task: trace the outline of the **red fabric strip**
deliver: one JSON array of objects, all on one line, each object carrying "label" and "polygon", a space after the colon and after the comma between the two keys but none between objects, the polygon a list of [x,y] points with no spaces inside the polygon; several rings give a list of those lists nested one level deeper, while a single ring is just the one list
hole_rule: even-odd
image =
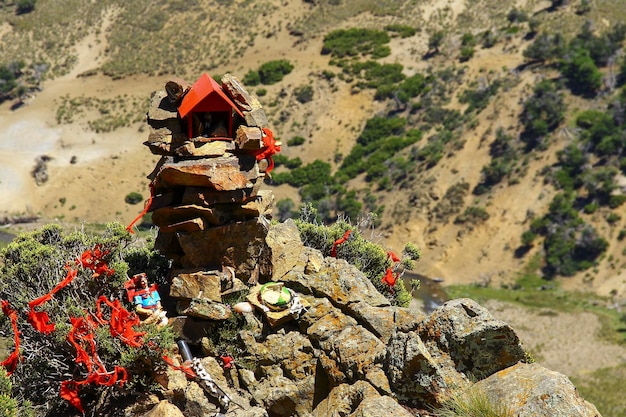
[{"label": "red fabric strip", "polygon": [[134,234],[133,227],[149,210],[153,200],[154,192],[154,186],[151,182],[149,186],[150,192],[150,194],[149,198],[145,204],[144,203],[144,208],[140,214],[126,227],[126,230],[132,234]]},{"label": "red fabric strip", "polygon": [[340,238],[335,241],[331,250],[331,256],[336,258],[337,252],[336,254],[336,249],[338,245],[345,243],[348,239],[351,233],[351,230],[347,230],[344,234],[342,238]]},{"label": "red fabric strip", "polygon": [[387,258],[392,260],[392,262],[399,262],[402,260],[392,251],[388,251],[387,254]]},{"label": "red fabric strip", "polygon": [[9,375],[14,372],[20,359],[19,349],[20,345],[19,332],[17,326],[17,311],[10,307],[9,302],[5,300],[2,300],[2,310],[5,315],[9,317],[13,329],[15,350],[4,360],[0,364],[0,365],[5,367]]},{"label": "red fabric strip", "polygon": [[268,159],[268,167],[265,172],[269,173],[273,170],[274,166],[274,162],[271,156],[281,151],[281,146],[276,144],[276,142],[273,136],[273,132],[268,128],[262,128],[264,134],[263,139],[264,148],[260,152],[256,154],[256,160]]},{"label": "red fabric strip", "polygon": [[165,355],[161,356],[165,362],[172,368],[183,372],[190,378],[196,378],[196,374],[190,367],[182,365],[180,366],[175,365],[172,359]]}]

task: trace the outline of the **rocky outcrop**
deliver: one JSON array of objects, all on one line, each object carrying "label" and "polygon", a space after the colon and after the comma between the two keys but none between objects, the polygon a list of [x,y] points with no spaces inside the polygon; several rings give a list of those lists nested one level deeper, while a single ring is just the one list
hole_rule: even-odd
[{"label": "rocky outcrop", "polygon": [[[225,368],[210,355],[218,355],[209,346],[204,350],[202,334],[221,331],[220,317],[201,320],[196,317],[172,320],[174,330],[208,354],[201,362],[233,402],[226,416],[333,416],[368,417],[429,415],[425,410],[436,408],[452,395],[471,387],[482,390],[493,401],[507,404],[515,416],[599,416],[594,407],[578,396],[574,387],[566,377],[535,364],[524,364],[525,353],[515,331],[473,300],[459,299],[447,302],[428,316],[421,312],[390,305],[362,273],[341,259],[323,258],[320,252],[303,246],[294,223],[289,221],[270,227],[265,241],[275,280],[297,291],[310,307],[277,327],[268,325],[261,310],[246,313],[248,326],[239,330],[237,348],[242,352],[232,368]],[[219,404],[196,383],[185,378],[181,372],[170,369],[158,379],[162,387],[160,395],[168,404],[156,403],[151,413],[173,405],[185,416],[215,415],[220,409]],[[180,273],[175,284],[180,297],[193,300],[203,281],[219,282],[218,276]],[[196,328],[196,337],[189,337],[184,326]],[[221,304],[214,299],[206,304]]]},{"label": "rocky outcrop", "polygon": [[[471,299],[450,300],[430,314],[394,306],[357,267],[303,245],[296,224],[291,220],[272,226],[269,221],[274,196],[258,188],[272,167],[271,154],[276,151],[263,109],[234,76],[226,74],[221,86],[205,75],[192,86],[178,79],[166,83],[165,90],[153,93],[148,119],[150,130],[147,146],[162,158],[150,176],[153,192],[150,208],[155,225],[160,226],[155,248],[170,259],[172,266],[169,289],[170,327],[179,340],[180,355],[174,355],[179,364],[190,361],[197,375],[189,380],[180,370],[170,369],[154,373],[161,388],[156,396],[148,396],[127,410],[125,415],[198,417],[224,414],[235,417],[350,417],[425,416],[451,397],[471,387],[482,390],[493,402],[505,402],[516,416],[599,416],[594,407],[580,398],[567,378],[536,365],[522,363],[527,356],[514,330]],[[215,345],[223,335],[228,344]]]},{"label": "rocky outcrop", "polygon": [[547,369],[536,363],[530,364],[519,363],[496,373],[477,383],[476,387],[485,392],[487,396],[493,400],[507,405],[510,409],[515,410],[515,416],[520,417],[582,417],[601,416],[593,405],[581,398],[571,381],[564,375]]}]

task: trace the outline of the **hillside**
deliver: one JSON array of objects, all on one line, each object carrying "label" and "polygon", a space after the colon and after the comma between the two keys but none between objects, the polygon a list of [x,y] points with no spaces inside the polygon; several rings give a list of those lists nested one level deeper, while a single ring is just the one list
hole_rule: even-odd
[{"label": "hillside", "polygon": [[[282,154],[290,159],[300,158],[304,166],[318,159],[330,164],[335,171],[351,150],[369,119],[377,115],[405,117],[412,126],[423,131],[420,141],[395,155],[407,159],[448,128],[424,121],[425,110],[397,109],[393,99],[374,100],[375,88],[363,87],[338,66],[336,56],[321,53],[326,33],[345,28],[377,29],[394,24],[418,29],[408,37],[393,35],[389,43],[390,54],[378,60],[382,64],[401,64],[405,76],[433,74],[442,89],[436,106],[464,119],[450,131],[454,142],[445,146],[436,164],[417,162],[404,167],[404,176],[385,187],[361,174],[345,183],[365,210],[385,206],[376,232],[388,248],[399,251],[407,240],[416,243],[425,253],[418,272],[451,283],[511,283],[519,270],[544,249],[538,239],[518,258],[522,234],[529,229],[532,218],[544,215],[558,190],[541,173],[557,162],[556,154],[568,141],[578,112],[587,108],[602,108],[611,96],[607,92],[588,99],[562,90],[568,109],[564,119],[549,136],[544,149],[523,155],[524,163],[515,167],[515,174],[483,194],[471,194],[483,178],[482,169],[491,161],[490,148],[498,128],[515,138],[524,131],[519,118],[536,82],[559,75],[552,66],[525,66],[524,50],[532,43],[527,22],[513,23],[506,19],[513,6],[495,1],[430,1],[408,2],[327,1],[201,2],[158,2],[142,12],[142,2],[126,3],[111,0],[88,6],[75,1],[54,2],[39,0],[31,13],[16,15],[10,6],[2,7],[2,55],[6,61],[48,62],[40,91],[25,99],[26,104],[11,111],[12,100],[0,106],[0,190],[5,197],[0,209],[10,215],[39,215],[42,221],[62,221],[70,224],[99,223],[115,220],[128,224],[142,209],[123,200],[132,191],[149,196],[146,177],[157,160],[142,144],[146,135],[142,116],[150,93],[162,87],[169,76],[179,76],[193,82],[203,70],[215,75],[231,72],[241,78],[265,62],[285,58],[294,68],[280,83],[253,87],[271,118],[273,130],[284,142]],[[619,231],[624,229],[623,205],[614,209],[602,208],[584,217],[610,244],[592,268],[563,279],[563,287],[590,290],[603,295],[624,293],[626,280]],[[589,18],[598,32],[610,28],[623,19],[608,0],[597,0],[585,14],[577,13],[576,2],[553,8],[550,1],[516,1],[515,6],[537,20],[541,29],[559,30],[571,38]],[[460,101],[463,91],[492,85],[497,81],[499,86],[482,109],[467,111],[469,103]],[[463,33],[478,36],[488,30],[497,35],[492,47],[476,45],[472,58],[460,62]],[[38,186],[31,175],[37,157],[47,155],[48,180]],[[477,207],[489,217],[476,223],[454,220],[469,207]],[[298,190],[288,185],[272,186],[278,200],[289,198],[299,204]],[[429,49],[430,36],[439,29],[445,35],[435,55]],[[304,86],[312,86],[312,100],[299,102],[296,92]],[[466,189],[455,199],[445,193],[461,184]],[[285,143],[295,136],[306,138],[302,145],[290,146]],[[609,224],[605,219],[610,212],[620,217]],[[224,24],[233,13],[237,24]]]}]

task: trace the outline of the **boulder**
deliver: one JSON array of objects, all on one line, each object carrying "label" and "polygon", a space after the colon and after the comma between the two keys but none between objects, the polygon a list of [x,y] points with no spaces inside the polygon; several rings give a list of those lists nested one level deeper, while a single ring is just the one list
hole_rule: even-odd
[{"label": "boulder", "polygon": [[181,411],[180,409],[166,400],[161,400],[156,406],[146,413],[141,415],[141,417],[186,417]]},{"label": "boulder", "polygon": [[221,293],[221,272],[215,271],[194,271],[190,272],[179,272],[171,279],[170,296],[177,299],[190,300],[196,298],[203,298],[217,302],[222,302]]},{"label": "boulder", "polygon": [[364,399],[369,398],[376,398],[381,396],[369,383],[362,381],[358,381],[353,384],[342,384],[335,387],[331,390],[327,397],[318,403],[313,411],[313,417],[342,417],[351,415],[359,406]]},{"label": "boulder", "polygon": [[454,365],[446,356],[436,352],[433,356],[418,334],[414,331],[406,333],[396,331],[391,338],[387,347],[386,367],[392,391],[396,394],[399,399],[413,405],[435,405],[449,393],[450,388],[466,385],[466,380],[464,376],[455,370]]},{"label": "boulder", "polygon": [[278,280],[284,276],[287,272],[292,271],[300,259],[301,254],[304,250],[304,246],[300,238],[300,235],[297,227],[293,220],[289,219],[283,223],[277,225],[270,228],[266,237],[266,242],[271,252],[271,260],[273,267],[273,271],[272,280]]},{"label": "boulder", "polygon": [[296,271],[291,271],[277,280],[287,283],[289,287],[306,294],[311,294],[317,297],[326,297],[336,306],[343,308],[351,304],[363,301],[372,306],[390,306],[389,300],[379,293],[368,278],[354,266],[343,259],[327,257],[323,261],[316,273],[307,274]]},{"label": "boulder", "polygon": [[219,191],[231,191],[251,187],[250,181],[258,178],[260,174],[254,156],[247,155],[233,156],[235,155],[212,158],[175,160],[170,157],[164,157],[148,177],[154,184],[155,190],[171,188],[177,186],[207,187]]},{"label": "boulder", "polygon": [[447,302],[433,312],[428,319],[420,324],[419,328],[420,336],[426,341],[434,341],[442,351],[447,352],[456,365],[457,370],[473,377],[481,379],[515,364],[525,358],[525,352],[515,331],[506,323],[493,317],[489,311],[471,299],[463,298]]},{"label": "boulder", "polygon": [[177,304],[177,312],[180,314],[198,318],[204,320],[222,321],[226,320],[232,316],[232,311],[224,304],[206,299],[199,298],[195,298],[189,301],[179,301]]},{"label": "boulder", "polygon": [[[366,379],[367,374],[383,362],[386,352],[384,344],[371,333],[361,326],[357,325],[355,320],[336,309],[332,308],[308,327],[306,331],[314,345],[320,349],[320,362],[324,371],[333,385],[338,385],[342,383],[352,383],[359,379]],[[318,305],[318,311],[311,314],[319,314],[320,306],[323,311],[327,307]],[[308,317],[303,319],[309,321],[311,317],[308,312],[303,315]],[[373,374],[377,377],[381,376]]]},{"label": "boulder", "polygon": [[413,417],[413,414],[405,409],[395,400],[389,396],[385,395],[386,396],[366,396],[356,409],[349,417],[386,417],[390,416],[397,417]]},{"label": "boulder", "polygon": [[575,387],[565,375],[547,369],[536,363],[531,364],[519,363],[509,368],[502,370],[475,384],[475,388],[484,391],[493,402],[506,405],[515,417],[601,417],[595,406],[581,398]]}]

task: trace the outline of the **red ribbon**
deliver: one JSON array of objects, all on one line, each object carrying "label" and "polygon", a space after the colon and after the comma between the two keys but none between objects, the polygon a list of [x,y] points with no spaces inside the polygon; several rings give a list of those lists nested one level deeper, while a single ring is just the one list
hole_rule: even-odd
[{"label": "red ribbon", "polygon": [[331,250],[331,256],[335,258],[337,254],[336,251],[337,246],[346,242],[351,234],[351,230],[347,230],[344,234],[342,238],[337,239],[333,244],[333,246]]},{"label": "red ribbon", "polygon": [[392,251],[388,251],[387,254],[387,258],[392,260],[392,262],[397,263],[395,262],[399,262],[402,260]]},{"label": "red ribbon", "polygon": [[5,360],[0,363],[0,365],[5,367],[8,375],[12,374],[15,370],[20,359],[19,349],[20,345],[19,332],[17,326],[17,313],[15,309],[11,308],[8,301],[2,299],[2,310],[5,315],[10,319],[13,330],[14,341],[15,349]]},{"label": "red ribbon", "polygon": [[87,316],[78,318],[70,317],[72,328],[67,337],[68,342],[73,345],[76,350],[76,363],[85,365],[88,372],[86,379],[79,381],[68,380],[61,383],[60,396],[74,406],[84,414],[84,410],[77,392],[80,385],[93,383],[99,385],[111,386],[118,382],[121,386],[127,381],[128,375],[126,369],[119,366],[115,366],[113,371],[108,372],[97,354],[96,348],[95,337],[93,329],[99,325]]},{"label": "red ribbon", "polygon": [[140,214],[126,227],[126,230],[132,234],[134,234],[133,227],[150,209],[153,199],[155,191],[154,190],[154,186],[151,182],[149,186],[150,191],[150,195],[149,198],[144,205],[144,208]]},{"label": "red ribbon", "polygon": [[181,366],[175,365],[172,359],[165,355],[163,355],[162,358],[172,369],[178,370],[183,372],[188,376],[186,377],[192,378],[192,379],[197,377],[196,373],[188,366],[182,365]]},{"label": "red ribbon", "polygon": [[[135,313],[131,313],[120,304],[119,300],[111,301],[104,296],[100,296],[96,303],[96,316],[102,325],[108,324],[110,328],[110,333],[112,337],[119,337],[126,344],[133,347],[141,347],[143,343],[143,337],[147,332],[136,332],[133,327],[140,324],[140,319]],[[111,308],[111,318],[107,322],[103,317],[101,307],[102,302]]]},{"label": "red ribbon", "polygon": [[[391,290],[396,284],[397,280],[400,276],[400,272],[394,274],[391,267],[386,270],[385,274],[382,279],[382,282],[389,286]],[[397,263],[402,260],[392,251],[387,251],[387,259],[391,259],[392,263]]]},{"label": "red ribbon", "polygon": [[274,166],[274,162],[271,156],[281,151],[280,145],[277,145],[272,132],[269,128],[263,128],[262,130],[264,134],[263,139],[264,148],[260,152],[256,154],[256,160],[268,159],[268,166],[265,172],[269,173],[273,170]]}]

